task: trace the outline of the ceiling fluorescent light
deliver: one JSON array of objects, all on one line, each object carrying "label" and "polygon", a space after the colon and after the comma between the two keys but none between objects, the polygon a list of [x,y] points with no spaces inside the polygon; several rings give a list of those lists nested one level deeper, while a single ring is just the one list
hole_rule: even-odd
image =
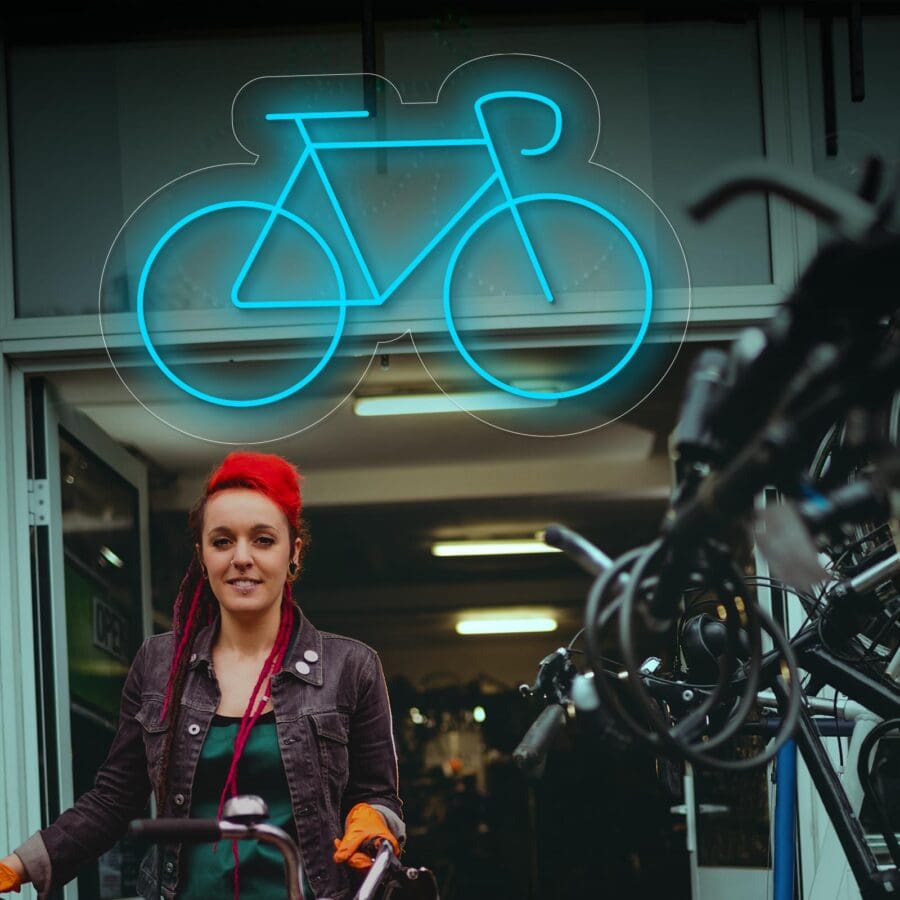
[{"label": "ceiling fluorescent light", "polygon": [[557,620],[549,616],[529,616],[519,615],[514,617],[510,616],[497,615],[492,617],[482,616],[460,619],[455,626],[457,634],[463,635],[529,633],[551,632],[556,630],[558,625]]},{"label": "ceiling fluorescent light", "polygon": [[122,568],[124,565],[124,561],[112,550],[103,544],[100,549],[100,555],[109,563],[118,568]]},{"label": "ceiling fluorescent light", "polygon": [[557,548],[548,546],[542,540],[532,539],[513,539],[476,541],[472,540],[442,541],[433,543],[431,550],[434,557],[490,556],[553,553],[562,552]]},{"label": "ceiling fluorescent light", "polygon": [[392,395],[373,396],[355,398],[354,411],[357,416],[380,416],[449,413],[500,410],[530,409],[556,406],[557,400],[537,400],[525,398],[500,390],[475,392]]}]

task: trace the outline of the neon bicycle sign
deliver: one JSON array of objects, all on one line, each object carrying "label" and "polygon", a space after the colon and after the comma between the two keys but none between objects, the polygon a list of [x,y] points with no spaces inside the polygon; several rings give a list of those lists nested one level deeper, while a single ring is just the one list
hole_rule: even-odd
[{"label": "neon bicycle sign", "polygon": [[[553,99],[534,92],[506,90],[482,95],[474,102],[474,113],[482,133],[481,138],[463,138],[366,141],[315,141],[309,129],[316,120],[367,118],[368,111],[296,112],[266,114],[268,122],[287,121],[295,123],[303,143],[302,152],[275,202],[227,200],[194,210],[167,229],[152,250],[143,266],[137,292],[138,319],[144,344],[158,367],[177,387],[199,399],[221,406],[241,408],[266,405],[282,400],[303,389],[321,373],[337,349],[350,307],[383,305],[491,188],[498,187],[504,199],[473,222],[455,245],[445,274],[443,308],[451,340],[467,364],[484,380],[499,389],[527,399],[558,400],[578,396],[602,386],[626,367],[646,335],[653,308],[653,284],[648,261],[636,238],[616,215],[590,200],[568,194],[547,192],[515,195],[504,172],[485,119],[484,105],[501,100],[532,101],[552,110],[555,130],[544,146],[520,149],[521,155],[536,157],[549,152],[559,141],[563,126],[562,110]],[[601,217],[623,236],[636,256],[643,278],[644,311],[637,333],[620,360],[590,382],[562,390],[531,390],[516,386],[494,376],[479,364],[464,344],[452,317],[451,294],[455,267],[463,249],[485,223],[507,212],[521,239],[544,299],[553,304],[553,293],[519,210],[522,205],[549,202],[579,205]],[[254,208],[268,215],[233,284],[230,299],[234,306],[243,309],[333,307],[339,311],[337,326],[325,353],[309,372],[289,387],[258,397],[236,399],[214,395],[191,386],[165,363],[154,345],[146,320],[144,298],[147,281],[155,260],[172,237],[201,218],[227,209]],[[462,204],[387,287],[379,290],[327,173],[322,156],[327,151],[404,148],[445,147],[483,147],[490,156],[493,172]],[[311,236],[331,264],[339,295],[329,299],[241,299],[240,291],[278,217],[282,217]],[[371,298],[349,298],[335,252],[309,222],[284,208],[287,199],[307,164],[315,169],[371,293]]]},{"label": "neon bicycle sign", "polygon": [[[109,357],[126,388],[152,415],[190,435],[201,420],[208,435],[240,430],[282,436],[286,420],[297,432],[329,416],[367,377],[352,360],[364,360],[366,336],[378,347],[407,337],[432,383],[445,392],[491,391],[513,396],[520,421],[534,409],[539,434],[573,434],[613,421],[642,400],[664,376],[681,343],[661,353],[660,331],[687,320],[673,293],[690,285],[682,248],[671,224],[649,195],[628,178],[594,160],[599,144],[599,106],[590,84],[572,68],[545,58],[507,54],[470,61],[447,75],[434,100],[407,101],[392,83],[378,76],[265,76],[248,82],[236,93],[232,109],[233,135],[254,161],[216,164],[176,178],[149,196],[126,221],[113,244],[101,281],[101,332],[106,314],[132,310],[149,367],[107,342]],[[375,82],[377,101],[365,109],[360,88],[368,78]],[[433,372],[414,338],[423,334],[435,364]]]}]

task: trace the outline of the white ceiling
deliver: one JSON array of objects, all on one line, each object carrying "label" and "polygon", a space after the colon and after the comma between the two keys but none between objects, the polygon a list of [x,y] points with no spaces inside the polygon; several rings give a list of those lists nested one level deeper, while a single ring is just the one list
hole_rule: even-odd
[{"label": "white ceiling", "polygon": [[[680,377],[674,369],[663,388],[646,403],[620,420],[573,437],[529,437],[510,432],[520,427],[513,412],[494,416],[495,428],[465,413],[362,418],[340,394],[319,398],[320,408],[338,407],[321,422],[292,436],[258,445],[258,449],[279,453],[294,461],[306,476],[305,495],[308,505],[331,506],[452,499],[554,495],[571,496],[662,497],[668,492],[669,465],[659,448],[665,444],[660,435],[671,425]],[[100,367],[47,375],[59,400],[86,415],[111,437],[145,459],[151,468],[155,505],[162,508],[188,508],[205,474],[232,446],[192,437],[162,419],[184,426],[191,409],[176,397],[152,401],[153,416],[127,389],[109,364]],[[377,356],[360,382],[348,386],[358,394],[407,390],[432,384],[416,354],[392,354],[386,369]]]}]

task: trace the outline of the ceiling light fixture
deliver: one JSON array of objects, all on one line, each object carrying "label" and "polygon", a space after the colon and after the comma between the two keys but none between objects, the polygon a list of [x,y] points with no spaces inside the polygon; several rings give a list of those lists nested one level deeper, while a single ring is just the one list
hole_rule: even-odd
[{"label": "ceiling light fixture", "polygon": [[496,614],[492,615],[480,615],[461,618],[456,624],[455,629],[459,635],[472,635],[552,632],[556,630],[558,626],[557,620],[551,616],[541,615],[525,615],[521,614],[513,615]]},{"label": "ceiling light fixture", "polygon": [[521,539],[475,540],[458,540],[433,542],[431,549],[432,555],[439,557],[490,556],[553,553],[562,552],[557,548],[549,546],[538,538]]},{"label": "ceiling light fixture", "polygon": [[106,546],[102,545],[99,551],[102,557],[109,563],[118,568],[122,568],[124,566],[124,562],[116,553]]},{"label": "ceiling light fixture", "polygon": [[355,398],[354,411],[357,416],[382,416],[449,413],[501,410],[530,409],[556,406],[557,400],[532,400],[500,390],[453,393],[405,394],[373,396]]}]

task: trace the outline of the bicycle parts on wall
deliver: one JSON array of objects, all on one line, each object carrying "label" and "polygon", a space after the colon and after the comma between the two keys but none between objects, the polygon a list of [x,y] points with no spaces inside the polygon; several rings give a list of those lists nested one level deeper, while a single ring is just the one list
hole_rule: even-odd
[{"label": "bicycle parts on wall", "polygon": [[[245,158],[239,162],[209,161],[208,167],[174,178],[139,205],[118,234],[104,266],[99,295],[100,324],[111,361],[127,389],[154,415],[178,430],[210,440],[245,444],[273,440],[319,423],[358,390],[380,342],[392,342],[393,352],[417,352],[423,365],[418,390],[501,395],[514,401],[513,411],[476,413],[487,424],[524,434],[563,435],[585,432],[616,420],[642,401],[665,376],[680,347],[690,308],[690,278],[681,245],[667,217],[646,192],[602,163],[599,103],[589,83],[565,64],[540,57],[506,54],[471,61],[451,73],[431,102],[406,102],[387,79],[360,75],[264,77],[241,86],[232,105],[232,128]],[[141,334],[139,351],[122,349],[116,335],[131,329]]]}]

